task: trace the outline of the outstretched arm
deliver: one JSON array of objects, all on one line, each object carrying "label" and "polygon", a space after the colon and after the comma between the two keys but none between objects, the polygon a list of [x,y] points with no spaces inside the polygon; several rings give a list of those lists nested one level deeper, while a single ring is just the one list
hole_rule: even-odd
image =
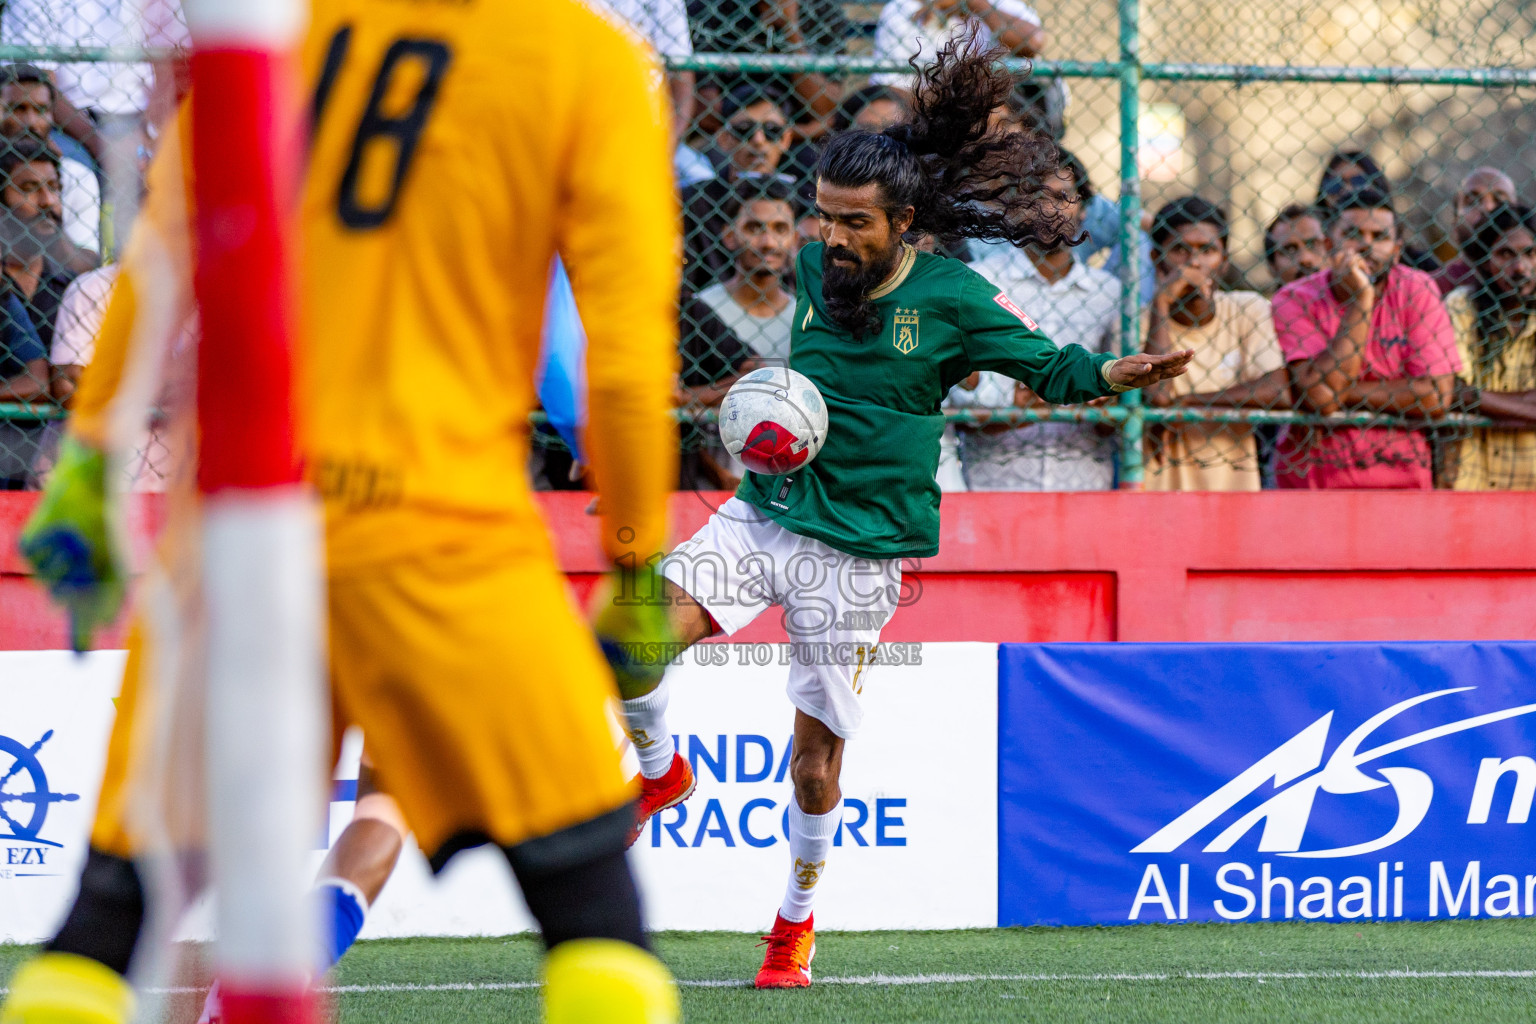
[{"label": "outstretched arm", "polygon": [[1167,353],[1141,353],[1121,358],[1105,364],[1102,373],[1114,391],[1122,392],[1142,388],[1183,375],[1193,355],[1193,350],[1186,349]]},{"label": "outstretched arm", "polygon": [[603,71],[605,88],[579,108],[568,166],[562,169],[566,185],[557,243],[569,276],[587,336],[588,423],[584,438],[601,504],[603,548],[616,564],[640,566],[664,549],[666,497],[676,480],[676,429],[671,412],[677,368],[678,212],[673,190],[669,146],[670,112],[654,62],[625,33],[606,29],[591,41],[589,59]]},{"label": "outstretched arm", "polygon": [[1023,383],[1041,399],[1049,404],[1073,404],[1145,386],[1183,374],[1193,352],[1188,350],[1165,353],[1146,353],[1120,359],[1090,353],[1078,344],[1058,347],[1018,305],[977,274],[961,289],[959,322],[964,332],[971,370],[995,370]]},{"label": "outstretched arm", "polygon": [[677,323],[679,216],[674,193],[669,142],[670,110],[661,91],[661,69],[625,33],[606,25],[585,42],[585,56],[601,73],[604,89],[587,93],[573,126],[575,142],[566,167],[557,241],[587,333],[588,424],[584,439],[600,499],[601,545],[617,570],[592,596],[593,628],[623,698],[639,697],[659,684],[666,661],[638,653],[672,642],[666,607],[659,601],[620,602],[618,595],[659,593],[655,564],[667,543],[666,504],[677,477],[677,432],[671,409],[678,362]]}]

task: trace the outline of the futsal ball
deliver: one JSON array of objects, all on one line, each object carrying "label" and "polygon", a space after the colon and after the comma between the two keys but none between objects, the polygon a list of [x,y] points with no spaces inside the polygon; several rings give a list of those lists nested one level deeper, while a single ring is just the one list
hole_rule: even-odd
[{"label": "futsal ball", "polygon": [[807,377],[786,367],[764,367],[741,377],[730,389],[718,412],[720,433],[727,451],[740,459],[750,471],[766,475],[783,475],[806,465],[820,452],[828,430],[827,408],[818,389]]}]

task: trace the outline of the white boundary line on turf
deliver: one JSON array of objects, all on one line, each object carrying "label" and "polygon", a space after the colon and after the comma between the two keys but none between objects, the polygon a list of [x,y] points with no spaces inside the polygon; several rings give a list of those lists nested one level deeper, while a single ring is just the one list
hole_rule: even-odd
[{"label": "white boundary line on turf", "polygon": [[[816,985],[909,986],[995,982],[1037,983],[1065,982],[1075,983],[1252,980],[1261,982],[1295,980],[1427,980],[1450,979],[1536,979],[1536,970],[1450,970],[1444,971],[1403,969],[1378,971],[1316,971],[1270,972],[1238,971],[1210,972],[1068,974],[964,974],[946,973],[903,975],[874,974],[858,976],[830,976],[813,979]],[[521,991],[540,988],[539,982],[447,982],[443,983],[387,983],[324,986],[321,991],[330,994],[364,994]],[[747,979],[683,979],[677,983],[683,988],[725,988],[750,987]],[[150,994],[163,995],[206,994],[207,987],[186,986],[150,989]],[[0,996],[10,993],[8,988],[0,987]]]},{"label": "white boundary line on turf", "polygon": [[[1054,982],[1084,983],[1116,981],[1134,982],[1248,980],[1264,981],[1303,980],[1536,979],[1536,970],[1488,970],[1432,971],[1403,969],[1382,971],[1206,972],[1096,974],[964,974],[946,973],[903,975],[822,976],[814,979],[814,984],[861,986],[911,986],[992,982],[1045,983]],[[520,990],[539,987],[537,982],[468,982],[464,983],[410,983],[330,986],[323,991],[340,994],[357,994],[401,992],[472,991]],[[682,979],[677,982],[683,988],[726,988],[751,986],[747,979]]]},{"label": "white boundary line on turf", "polygon": [[[1044,974],[971,974],[943,973],[904,975],[874,974],[858,976],[825,976],[814,979],[816,984],[863,986],[909,986],[995,982],[1041,983],[1058,982],[1076,983],[1251,980],[1262,981],[1309,980],[1428,980],[1451,979],[1536,979],[1536,970],[1451,970],[1443,971],[1403,969],[1378,971],[1306,971],[1284,972],[1239,971],[1152,973]],[[321,991],[332,994],[386,994],[390,993],[514,991],[540,988],[539,982],[449,982],[441,983],[386,983],[325,986]],[[677,983],[684,988],[725,988],[750,986],[747,979],[683,979]],[[195,994],[207,991],[199,986],[155,989],[156,994]]]}]

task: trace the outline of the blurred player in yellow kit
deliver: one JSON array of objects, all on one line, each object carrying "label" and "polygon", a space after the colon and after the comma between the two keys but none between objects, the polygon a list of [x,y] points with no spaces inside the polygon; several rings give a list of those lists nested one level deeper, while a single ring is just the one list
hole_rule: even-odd
[{"label": "blurred player in yellow kit", "polygon": [[[316,111],[303,213],[307,254],[304,405],[312,473],[326,504],[334,694],[344,720],[361,725],[383,789],[396,798],[434,866],[464,847],[490,841],[504,848],[551,951],[546,1002],[550,1019],[659,1020],[672,991],[663,968],[646,954],[639,905],[622,848],[635,811],[606,713],[615,691],[593,633],[575,612],[526,481],[528,426],[552,254],[565,259],[588,338],[589,454],[603,508],[602,543],[615,564],[638,566],[662,550],[677,441],[667,405],[674,376],[678,233],[660,68],[631,37],[576,0],[531,4],[319,0],[306,57],[314,73]],[[609,605],[597,625],[617,640],[665,637],[664,607]],[[599,980],[628,989],[625,999],[607,997]],[[642,991],[657,1005],[638,1013]]]},{"label": "blurred player in yellow kit", "polygon": [[[602,502],[602,544],[616,566],[641,577],[665,542],[664,505],[677,451],[668,407],[674,374],[678,232],[659,67],[634,39],[577,0],[519,4],[317,0],[304,59],[315,113],[303,206],[304,277],[300,430],[326,511],[332,675],[338,725],[361,725],[382,787],[394,796],[435,867],[465,847],[490,842],[503,848],[549,948],[545,1006],[549,1021],[664,1021],[676,1018],[676,993],[664,968],[647,951],[637,893],[622,849],[635,812],[606,713],[614,695],[661,668],[626,663],[619,651],[668,638],[664,607],[608,603],[595,622],[614,671],[570,598],[526,482],[528,427],[550,258],[559,251],[568,269],[588,338],[588,456]],[[103,919],[133,919],[130,955],[144,916],[121,793],[136,751],[131,698],[115,731],[89,875],[104,863],[118,875],[86,886],[51,953],[19,973],[0,1021],[119,1021],[127,1014],[106,985],[95,1005],[53,996],[84,987],[83,974],[127,969],[94,954]],[[105,502],[104,439],[76,429],[24,544],[84,631],[115,611],[111,532],[86,521]],[[127,354],[90,367],[79,400],[108,406],[135,381],[137,327],[118,331]],[[99,346],[105,353],[114,323],[143,324],[142,282],[125,268]],[[48,541],[71,529],[90,556],[86,583]],[[652,593],[648,578],[622,583],[628,593]]]}]

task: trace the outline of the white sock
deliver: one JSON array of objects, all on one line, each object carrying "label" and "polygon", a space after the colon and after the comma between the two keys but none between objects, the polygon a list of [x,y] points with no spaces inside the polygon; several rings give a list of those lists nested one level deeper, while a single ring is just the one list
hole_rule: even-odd
[{"label": "white sock", "polygon": [[811,915],[815,889],[825,868],[828,851],[841,823],[843,808],[842,800],[830,811],[820,815],[808,815],[800,808],[797,800],[792,800],[789,810],[789,842],[792,861],[790,877],[780,914],[787,922],[803,922]]},{"label": "white sock", "polygon": [[668,683],[664,677],[662,682],[650,693],[638,698],[622,701],[626,732],[635,749],[643,776],[652,779],[663,777],[671,767],[676,747],[664,719],[669,697]]}]

